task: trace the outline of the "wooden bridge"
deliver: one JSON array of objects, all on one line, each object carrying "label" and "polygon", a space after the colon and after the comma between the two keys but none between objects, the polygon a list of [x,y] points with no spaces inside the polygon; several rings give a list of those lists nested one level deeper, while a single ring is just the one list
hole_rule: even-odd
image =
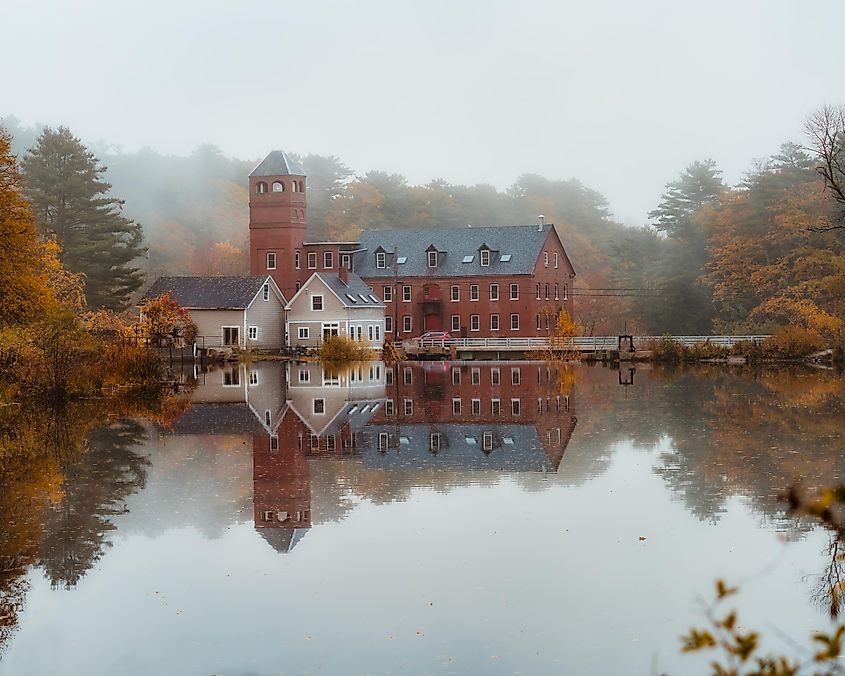
[{"label": "wooden bridge", "polygon": [[495,358],[522,355],[535,351],[549,350],[562,351],[576,351],[585,356],[597,356],[612,353],[629,353],[649,349],[651,345],[667,339],[687,347],[707,344],[719,347],[730,347],[742,343],[761,344],[770,335],[706,336],[627,336],[606,336],[576,337],[568,339],[540,337],[466,338],[438,339],[414,339],[403,341],[402,346],[409,357],[446,357],[467,359],[478,353],[481,358]]}]

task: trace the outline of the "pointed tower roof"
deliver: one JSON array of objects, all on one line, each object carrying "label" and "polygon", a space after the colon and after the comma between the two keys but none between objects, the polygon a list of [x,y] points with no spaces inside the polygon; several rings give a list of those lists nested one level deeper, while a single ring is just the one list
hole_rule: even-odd
[{"label": "pointed tower roof", "polygon": [[301,176],[305,176],[304,170],[300,163],[295,160],[282,150],[273,150],[252,170],[250,177],[290,175]]}]

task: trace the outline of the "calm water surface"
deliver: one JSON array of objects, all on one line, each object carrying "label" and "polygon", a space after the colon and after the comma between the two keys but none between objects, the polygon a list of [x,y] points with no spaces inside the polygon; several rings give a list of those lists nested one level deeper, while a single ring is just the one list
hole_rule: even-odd
[{"label": "calm water surface", "polygon": [[699,598],[709,599],[717,576],[742,585],[736,601],[742,620],[766,633],[775,649],[779,633],[802,638],[829,623],[824,580],[831,564],[827,532],[785,516],[778,494],[796,477],[808,486],[845,480],[843,379],[829,372],[725,370],[676,371],[490,362],[385,366],[379,362],[328,374],[315,365],[256,364],[188,376],[192,391],[153,415],[120,417],[88,430],[85,415],[52,422],[44,411],[16,443],[33,442],[32,468],[7,468],[0,498],[0,675],[215,674],[230,676],[285,674],[703,674],[706,662],[679,654],[679,634],[703,620]]}]

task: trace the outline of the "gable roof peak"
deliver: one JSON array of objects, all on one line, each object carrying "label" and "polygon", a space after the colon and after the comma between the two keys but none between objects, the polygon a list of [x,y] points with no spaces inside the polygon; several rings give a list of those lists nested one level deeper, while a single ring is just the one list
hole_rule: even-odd
[{"label": "gable roof peak", "polygon": [[291,175],[296,176],[305,176],[304,169],[300,163],[283,150],[273,150],[250,172],[249,177],[265,177]]}]

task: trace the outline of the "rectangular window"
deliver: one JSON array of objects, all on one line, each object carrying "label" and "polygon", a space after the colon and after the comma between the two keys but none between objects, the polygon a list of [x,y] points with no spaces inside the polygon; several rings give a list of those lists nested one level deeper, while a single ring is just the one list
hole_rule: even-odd
[{"label": "rectangular window", "polygon": [[450,288],[450,296],[452,302],[456,302],[460,300],[460,289],[459,285],[452,285]]},{"label": "rectangular window", "polygon": [[549,293],[549,285],[547,282],[545,285],[545,300],[547,300],[547,302],[550,298]]},{"label": "rectangular window", "polygon": [[510,315],[510,326],[511,330],[519,330],[519,316],[516,312]]},{"label": "rectangular window", "polygon": [[470,327],[471,331],[480,331],[480,316],[474,313],[471,317]]},{"label": "rectangular window", "polygon": [[402,298],[403,302],[411,302],[411,285],[403,285],[402,290]]},{"label": "rectangular window", "polygon": [[412,369],[408,367],[403,369],[403,380],[405,385],[412,385]]},{"label": "rectangular window", "polygon": [[326,451],[332,451],[336,450],[336,438],[333,434],[326,437]]},{"label": "rectangular window", "polygon": [[311,296],[311,311],[323,311],[323,296],[318,294],[314,294],[316,295]]},{"label": "rectangular window", "polygon": [[544,267],[548,268],[549,266],[549,256],[548,252],[544,252]]},{"label": "rectangular window", "polygon": [[566,284],[564,284],[563,293],[563,298],[564,300],[568,300],[568,285]]},{"label": "rectangular window", "polygon": [[307,259],[308,269],[317,269],[317,256],[316,252],[308,252]]},{"label": "rectangular window", "polygon": [[386,254],[383,252],[376,252],[375,256],[376,266],[378,269],[382,269],[386,268]]},{"label": "rectangular window", "polygon": [[279,440],[277,435],[270,435],[270,452],[273,453],[277,452],[279,449]]},{"label": "rectangular window", "polygon": [[390,316],[386,316],[385,319],[385,332],[388,333],[392,333],[393,331],[393,318]]},{"label": "rectangular window", "polygon": [[481,376],[480,375],[480,368],[474,366],[471,370],[471,383],[474,385],[480,385]]},{"label": "rectangular window", "polygon": [[453,415],[460,415],[462,406],[461,405],[461,398],[452,398],[452,411]]},{"label": "rectangular window", "polygon": [[554,268],[558,268],[559,266],[559,255],[556,251],[553,255],[554,264]]},{"label": "rectangular window", "polygon": [[340,259],[340,268],[350,269],[351,258],[349,254],[341,254]]},{"label": "rectangular window", "polygon": [[309,434],[310,443],[310,447],[312,451],[319,449],[319,436],[314,434]]},{"label": "rectangular window", "polygon": [[392,385],[394,381],[394,372],[392,368],[389,368],[385,370],[385,379],[386,385]]},{"label": "rectangular window", "polygon": [[493,450],[493,432],[483,432],[483,450],[488,451]]},{"label": "rectangular window", "polygon": [[460,332],[460,315],[451,315],[451,330],[454,332]]},{"label": "rectangular window", "polygon": [[258,372],[252,369],[249,373],[249,385],[254,386],[259,384]]},{"label": "rectangular window", "polygon": [[386,432],[380,432],[378,435],[378,449],[384,449],[388,448],[389,444],[389,434]]},{"label": "rectangular window", "polygon": [[540,314],[536,314],[536,330],[539,332],[542,328],[542,318]]},{"label": "rectangular window", "polygon": [[428,251],[428,267],[432,268],[437,267],[437,251]]},{"label": "rectangular window", "polygon": [[239,345],[239,327],[234,326],[232,327],[222,327],[223,340],[223,344],[228,346],[233,345]]},{"label": "rectangular window", "polygon": [[225,370],[223,373],[223,385],[228,387],[229,386],[240,386],[240,370],[237,366],[236,368]]},{"label": "rectangular window", "polygon": [[404,415],[409,416],[413,415],[413,399],[404,399]]},{"label": "rectangular window", "polygon": [[536,300],[541,300],[541,286],[538,282],[535,286],[536,292]]},{"label": "rectangular window", "polygon": [[479,285],[473,283],[470,287],[470,301],[479,301]]},{"label": "rectangular window", "polygon": [[559,300],[559,286],[556,282],[554,285],[554,300]]},{"label": "rectangular window", "polygon": [[499,284],[491,284],[489,288],[489,296],[491,301],[499,301]]},{"label": "rectangular window", "polygon": [[301,255],[299,250],[298,250],[296,251],[295,252],[295,269],[300,269],[301,265]]},{"label": "rectangular window", "polygon": [[306,340],[310,338],[310,327],[298,327],[298,338],[302,340]]},{"label": "rectangular window", "polygon": [[371,323],[369,326],[368,324],[368,340],[373,343],[374,337],[374,327]]},{"label": "rectangular window", "polygon": [[471,414],[474,416],[479,416],[480,412],[481,404],[480,399],[473,398],[471,401]]},{"label": "rectangular window", "polygon": [[491,415],[497,416],[501,414],[501,404],[500,399],[496,398],[491,400]]},{"label": "rectangular window", "polygon": [[519,296],[519,291],[518,284],[514,283],[510,283],[510,300],[518,300]]},{"label": "rectangular window", "polygon": [[459,367],[452,367],[451,371],[452,381],[452,385],[460,385],[461,381],[461,371]]},{"label": "rectangular window", "polygon": [[325,414],[325,399],[319,398],[321,399],[313,399],[313,414]]},{"label": "rectangular window", "polygon": [[441,446],[441,437],[440,433],[435,432],[430,434],[430,450],[435,451],[439,450]]},{"label": "rectangular window", "polygon": [[248,329],[248,338],[253,341],[258,339],[258,327],[256,326],[250,326]]},{"label": "rectangular window", "polygon": [[262,296],[264,301],[269,301],[270,294],[269,283],[265,283],[263,286],[262,291]]},{"label": "rectangular window", "polygon": [[407,333],[411,332],[412,328],[412,318],[408,314],[403,317],[403,332]]},{"label": "rectangular window", "polygon": [[327,250],[324,254],[324,269],[331,269],[333,266],[333,252]]},{"label": "rectangular window", "polygon": [[490,327],[491,331],[498,331],[500,327],[499,324],[499,314],[491,314],[490,319]]},{"label": "rectangular window", "polygon": [[276,252],[267,252],[267,257],[266,266],[268,270],[276,270]]},{"label": "rectangular window", "polygon": [[376,342],[381,340],[381,335],[380,326],[376,324],[375,329],[375,338]]},{"label": "rectangular window", "polygon": [[497,367],[491,369],[491,384],[495,386],[500,385],[500,369]]},{"label": "rectangular window", "polygon": [[393,290],[392,286],[386,285],[382,287],[383,293],[383,300],[386,302],[392,302],[393,298]]},{"label": "rectangular window", "polygon": [[480,263],[482,267],[487,267],[490,263],[490,251],[486,249],[480,249]]},{"label": "rectangular window", "polygon": [[515,367],[511,369],[511,375],[512,385],[519,385],[521,381],[521,371],[519,367]]},{"label": "rectangular window", "polygon": [[512,416],[519,416],[521,407],[519,399],[511,399]]},{"label": "rectangular window", "polygon": [[310,383],[310,372],[306,369],[300,369],[298,372],[298,383]]}]

